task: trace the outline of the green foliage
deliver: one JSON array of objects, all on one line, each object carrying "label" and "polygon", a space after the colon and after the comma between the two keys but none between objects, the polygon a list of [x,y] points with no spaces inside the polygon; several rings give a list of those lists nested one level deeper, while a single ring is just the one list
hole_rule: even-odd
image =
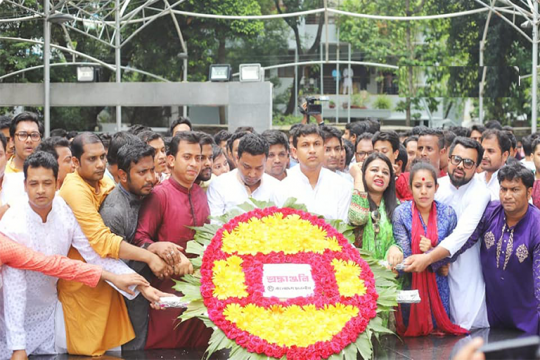
[{"label": "green foliage", "polygon": [[302,118],[301,116],[287,115],[278,115],[277,117],[275,116],[273,120],[273,125],[280,126],[289,125],[293,125],[301,122]]},{"label": "green foliage", "polygon": [[[201,227],[193,227],[196,231],[195,240],[188,242],[187,251],[199,256],[191,261],[195,269],[194,275],[186,275],[180,280],[175,280],[174,289],[184,294],[183,300],[189,303],[187,309],[180,317],[181,321],[197,318],[203,321],[206,326],[213,329],[213,333],[210,339],[208,348],[205,353],[205,359],[209,359],[216,351],[229,349],[229,359],[243,360],[247,359],[260,360],[269,359],[267,356],[249,352],[244,348],[238,345],[232,340],[226,337],[223,331],[216,327],[209,318],[199,289],[201,285],[200,281],[201,277],[200,273],[201,261],[204,250],[220,227],[231,219],[239,215],[239,211],[234,210],[218,218],[221,224],[206,224]],[[358,249],[361,256],[368,264],[376,280],[375,286],[379,296],[377,302],[377,316],[370,320],[365,330],[354,343],[349,344],[342,352],[333,355],[328,359],[339,360],[349,360],[356,359],[358,355],[363,359],[371,359],[373,355],[373,336],[377,339],[383,334],[394,334],[390,330],[383,326],[383,321],[380,314],[391,312],[397,304],[397,284],[393,273],[380,265],[370,252]],[[326,220],[329,224],[342,233],[352,243],[354,242],[353,227],[340,220]],[[246,211],[273,206],[271,202],[253,201],[239,205]],[[295,198],[288,198],[283,207],[287,207],[307,211],[305,205],[297,203]]]},{"label": "green foliage", "polygon": [[386,110],[390,110],[392,107],[392,103],[390,99],[387,95],[378,95],[374,101],[373,102],[372,106],[376,109]]}]

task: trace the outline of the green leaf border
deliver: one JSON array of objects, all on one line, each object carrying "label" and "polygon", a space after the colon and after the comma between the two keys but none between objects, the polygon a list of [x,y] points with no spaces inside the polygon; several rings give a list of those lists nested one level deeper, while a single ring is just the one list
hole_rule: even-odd
[{"label": "green leaf border", "polygon": [[[204,357],[207,360],[214,352],[225,349],[230,349],[229,359],[237,360],[259,360],[270,359],[267,355],[248,352],[245,348],[238,345],[232,340],[227,338],[223,331],[216,327],[214,323],[210,320],[200,292],[201,280],[200,269],[205,248],[221,226],[242,213],[240,210],[235,209],[219,217],[210,217],[215,222],[201,227],[194,227],[196,233],[193,240],[188,242],[186,252],[198,256],[191,260],[195,270],[194,275],[186,275],[180,280],[175,280],[174,289],[183,293],[182,300],[190,303],[179,319],[183,321],[193,318],[198,318],[208,327],[214,330]],[[377,316],[370,321],[365,331],[357,338],[356,342],[350,344],[339,353],[333,355],[328,359],[335,360],[351,360],[356,359],[358,354],[364,359],[373,359],[373,336],[377,339],[384,334],[395,334],[384,326],[381,314],[392,312],[397,304],[397,298],[398,286],[393,273],[380,265],[370,252],[358,249],[361,256],[368,263],[374,275],[376,290],[379,296],[377,302]],[[325,220],[332,226],[346,237],[350,243],[354,243],[353,227],[340,220]],[[250,199],[250,201],[237,206],[245,211],[274,206],[274,204]],[[305,205],[298,204],[295,198],[289,198],[282,207],[287,207],[307,211]]]}]

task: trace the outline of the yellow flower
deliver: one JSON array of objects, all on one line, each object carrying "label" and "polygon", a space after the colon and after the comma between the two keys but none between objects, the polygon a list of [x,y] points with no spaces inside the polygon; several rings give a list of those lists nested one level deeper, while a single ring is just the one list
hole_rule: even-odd
[{"label": "yellow flower", "polygon": [[245,275],[241,265],[243,261],[239,256],[232,256],[224,260],[218,260],[214,262],[213,273],[212,280],[215,286],[213,293],[218,299],[223,300],[232,297],[244,298],[248,296],[247,289],[245,282]]},{"label": "yellow flower", "polygon": [[356,295],[364,295],[366,292],[364,281],[360,278],[361,270],[358,264],[350,260],[346,261],[335,259],[332,262],[339,291],[342,296],[350,297]]},{"label": "yellow flower", "polygon": [[235,252],[241,255],[255,255],[259,253],[265,254],[282,251],[286,254],[296,254],[302,252],[312,252],[321,254],[328,249],[334,251],[341,251],[342,249],[335,237],[328,237],[326,231],[317,226],[314,226],[310,221],[301,219],[298,215],[294,214],[284,217],[282,213],[277,213],[260,219],[252,218],[247,222],[239,223],[237,227],[231,232],[225,231],[222,237],[223,244],[222,249],[225,253],[231,254]]},{"label": "yellow flower", "polygon": [[355,306],[339,304],[333,305],[328,305],[321,309],[317,309],[314,305],[297,306],[293,305],[286,307],[279,305],[274,305],[266,309],[253,304],[242,307],[237,304],[230,304],[225,307],[224,314],[226,319],[236,324],[238,328],[257,336],[271,343],[281,346],[293,346],[306,347],[320,341],[330,341],[334,335],[340,332],[349,320],[358,314],[358,310]]}]

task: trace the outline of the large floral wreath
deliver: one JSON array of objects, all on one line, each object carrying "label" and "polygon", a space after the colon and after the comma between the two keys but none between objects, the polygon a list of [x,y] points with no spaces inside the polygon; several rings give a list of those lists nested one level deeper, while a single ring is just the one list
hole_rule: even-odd
[{"label": "large floral wreath", "polygon": [[[384,327],[378,313],[390,310],[396,303],[396,286],[391,273],[381,267],[366,253],[361,254],[336,228],[344,231],[348,227],[338,221],[330,222],[299,209],[270,207],[259,209],[244,203],[243,208],[250,211],[243,214],[234,211],[220,218],[224,225],[209,224],[197,229],[195,240],[189,243],[187,251],[200,256],[192,261],[197,271],[177,282],[176,287],[190,304],[180,319],[198,318],[214,329],[207,352],[209,356],[219,349],[230,348],[230,358],[247,359],[281,358],[286,357],[290,359],[355,358],[357,353],[366,359],[372,356],[371,337],[391,332]],[[310,296],[282,299],[266,294],[263,282],[263,268],[265,264],[309,264],[315,288]]]}]

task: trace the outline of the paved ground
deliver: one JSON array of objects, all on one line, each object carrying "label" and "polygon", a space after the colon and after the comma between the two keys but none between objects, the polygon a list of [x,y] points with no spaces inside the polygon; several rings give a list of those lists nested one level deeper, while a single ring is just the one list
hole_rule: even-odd
[{"label": "paved ground", "polygon": [[[453,336],[439,337],[432,336],[416,338],[408,338],[400,339],[394,336],[389,336],[383,338],[380,344],[376,345],[376,359],[415,359],[430,360],[451,359],[459,349],[469,341],[471,337],[457,337]],[[96,358],[73,356],[66,355],[30,357],[31,360],[80,360],[84,359],[111,360],[123,359],[128,360],[200,360],[203,356],[204,351],[190,350],[183,350],[156,350],[141,352],[109,353],[102,357]],[[496,330],[487,330],[474,331],[472,336],[481,336],[488,342],[493,342],[502,340],[511,339],[522,336],[520,333],[510,331]],[[227,359],[227,353],[221,353],[217,356],[213,356],[212,359]]]}]

